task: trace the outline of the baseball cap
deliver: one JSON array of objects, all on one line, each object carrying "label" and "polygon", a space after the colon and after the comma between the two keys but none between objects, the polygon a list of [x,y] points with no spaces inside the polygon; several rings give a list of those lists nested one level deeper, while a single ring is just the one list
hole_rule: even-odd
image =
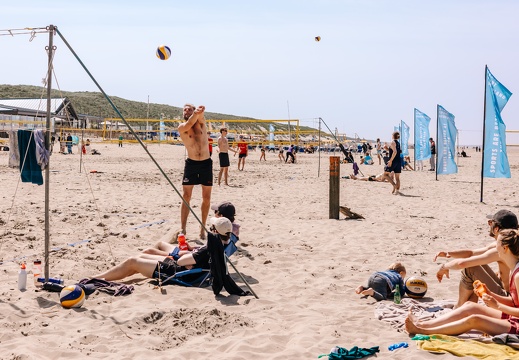
[{"label": "baseball cap", "polygon": [[232,232],[232,224],[230,220],[225,217],[212,217],[210,220],[210,224],[214,226],[217,232],[221,235],[227,235],[227,234]]},{"label": "baseball cap", "polygon": [[500,226],[503,229],[518,229],[518,220],[515,214],[508,210],[506,210],[502,209],[504,210],[499,210],[499,211],[492,215],[487,215],[487,219],[490,219]]},{"label": "baseball cap", "polygon": [[235,209],[234,205],[230,202],[223,202],[221,203],[216,205],[212,205],[210,209],[217,211],[223,216],[230,219],[234,219],[235,215]]}]

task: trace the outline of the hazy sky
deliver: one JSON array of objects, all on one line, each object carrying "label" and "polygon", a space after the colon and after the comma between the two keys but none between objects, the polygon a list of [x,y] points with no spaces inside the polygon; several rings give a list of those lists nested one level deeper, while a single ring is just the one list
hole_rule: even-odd
[{"label": "hazy sky", "polygon": [[[393,127],[403,120],[413,129],[413,108],[417,108],[431,117],[431,133],[435,137],[437,103],[453,114],[463,144],[480,144],[482,137],[484,82],[484,68],[486,63],[496,78],[514,94],[502,114],[508,129],[519,129],[519,20],[519,0],[481,0],[377,1],[363,0],[161,1],[30,1],[2,5],[1,30],[56,25],[97,80],[108,94],[138,101],[157,103],[181,106],[186,102],[206,105],[208,111],[266,119],[300,119],[302,125],[317,127],[316,118],[322,117],[330,128],[351,136],[389,140]],[[47,34],[39,34],[30,43],[29,36],[0,36],[1,83],[39,85],[45,76],[47,63],[45,50],[48,40]],[[56,37],[55,70],[59,87],[66,91],[98,91],[60,39]],[[173,51],[170,60],[162,61],[155,56],[156,46],[166,44]],[[519,143],[519,135],[511,135],[508,142]],[[314,36],[321,36],[321,42],[314,41]]]}]

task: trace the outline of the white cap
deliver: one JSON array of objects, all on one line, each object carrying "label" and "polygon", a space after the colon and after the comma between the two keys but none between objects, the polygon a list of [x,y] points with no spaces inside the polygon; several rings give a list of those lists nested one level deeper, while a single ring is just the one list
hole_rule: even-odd
[{"label": "white cap", "polygon": [[214,226],[217,232],[222,235],[227,235],[227,234],[232,232],[232,224],[230,220],[224,217],[212,217],[210,220],[210,224]]}]

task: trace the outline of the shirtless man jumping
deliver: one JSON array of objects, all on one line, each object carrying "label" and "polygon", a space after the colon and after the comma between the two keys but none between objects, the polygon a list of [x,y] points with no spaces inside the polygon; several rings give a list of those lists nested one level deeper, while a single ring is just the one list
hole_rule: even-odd
[{"label": "shirtless man jumping", "polygon": [[[202,185],[202,194],[201,217],[202,224],[206,223],[207,218],[210,207],[211,195],[213,181],[212,162],[209,152],[206,122],[204,116],[205,106],[200,105],[196,109],[194,105],[186,104],[183,109],[183,115],[185,122],[178,125],[178,131],[186,149],[188,157],[185,162],[184,174],[182,182],[183,188],[183,198],[189,205],[194,185]],[[189,209],[186,204],[182,201],[181,210],[181,230],[185,235]],[[200,239],[206,239],[205,227],[201,224],[200,233]]]}]

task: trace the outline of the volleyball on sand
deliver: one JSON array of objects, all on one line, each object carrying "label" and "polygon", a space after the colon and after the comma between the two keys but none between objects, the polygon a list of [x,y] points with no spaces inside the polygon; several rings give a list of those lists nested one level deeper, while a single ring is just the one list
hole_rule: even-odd
[{"label": "volleyball on sand", "polygon": [[169,47],[164,45],[160,45],[157,49],[156,54],[157,57],[162,60],[168,60],[171,55],[171,51]]},{"label": "volleyball on sand", "polygon": [[406,294],[411,298],[415,298],[415,299],[424,297],[427,291],[427,285],[426,281],[421,278],[417,277],[409,277],[405,282]]},{"label": "volleyball on sand", "polygon": [[60,299],[61,305],[65,308],[78,308],[82,306],[85,300],[85,294],[83,289],[78,285],[71,285],[63,288],[60,294]]}]

